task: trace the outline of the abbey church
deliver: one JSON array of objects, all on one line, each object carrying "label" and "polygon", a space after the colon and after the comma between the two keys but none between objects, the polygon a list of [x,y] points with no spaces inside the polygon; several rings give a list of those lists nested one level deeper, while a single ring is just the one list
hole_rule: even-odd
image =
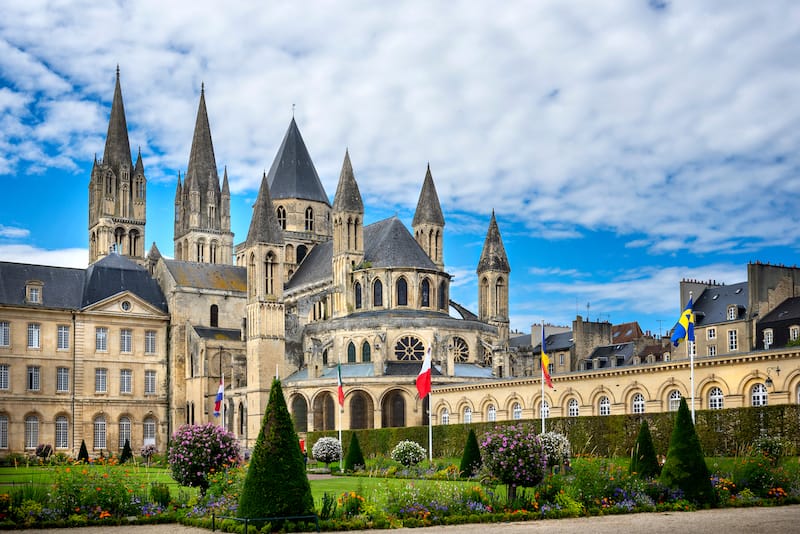
[{"label": "abbey church", "polygon": [[[335,195],[326,193],[294,118],[267,173],[263,175],[246,237],[232,234],[228,173],[216,163],[203,88],[200,97],[187,169],[175,184],[173,254],[163,255],[155,243],[146,247],[147,179],[141,152],[132,157],[118,71],[102,160],[95,160],[88,185],[88,269],[0,262],[0,453],[31,452],[42,442],[73,455],[84,441],[92,455],[118,453],[128,440],[135,451],[149,443],[164,451],[169,436],[183,423],[216,422],[235,434],[244,448],[254,445],[274,377],[280,379],[298,432],[422,425],[431,417],[435,424],[676,410],[680,397],[691,398],[697,410],[800,401],[800,269],[756,263],[748,265],[748,281],[732,285],[686,280],[681,283],[681,304],[694,292],[697,342],[674,349],[666,340],[641,331],[635,323],[615,325],[578,316],[571,326],[533,326],[529,336],[509,332],[510,265],[494,213],[489,220],[481,256],[474,258],[479,308],[473,312],[450,299],[451,275],[445,270],[445,221],[430,167],[420,172],[419,197],[410,230],[396,216],[365,225],[357,168],[345,150]],[[414,383],[426,353],[433,361],[433,396],[419,400]],[[541,352],[547,352],[554,388],[541,387]],[[336,400],[339,379],[346,393],[343,407]],[[220,388],[223,394],[218,414],[213,403]]]}]

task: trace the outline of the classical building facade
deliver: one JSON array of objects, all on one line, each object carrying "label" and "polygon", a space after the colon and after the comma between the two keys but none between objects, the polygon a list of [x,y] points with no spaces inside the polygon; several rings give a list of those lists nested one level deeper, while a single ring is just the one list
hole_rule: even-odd
[{"label": "classical building facade", "polygon": [[[336,191],[330,202],[294,118],[267,173],[263,175],[245,239],[236,245],[231,230],[228,171],[218,174],[203,86],[186,173],[178,176],[174,209],[173,259],[163,256],[155,243],[144,253],[146,182],[141,154],[132,162],[118,71],[103,159],[95,162],[89,181],[89,268],[77,269],[0,262],[0,453],[31,452],[42,442],[74,455],[84,440],[93,455],[119,452],[127,439],[135,449],[151,442],[164,451],[169,436],[180,424],[215,422],[232,431],[246,448],[254,445],[274,377],[280,378],[298,431],[376,428],[425,424],[430,410],[435,424],[675,410],[681,397],[694,398],[697,410],[800,401],[800,269],[760,264],[749,264],[747,281],[728,286],[688,280],[681,283],[681,305],[693,295],[698,337],[689,354],[685,345],[676,349],[632,323],[615,325],[578,316],[572,325],[543,327],[554,388],[541,390],[541,325],[534,325],[528,337],[509,332],[510,263],[494,213],[490,217],[481,256],[475,258],[478,311],[474,313],[450,299],[451,275],[445,270],[445,221],[430,167],[425,171],[410,231],[396,216],[368,224],[351,155],[345,151]],[[433,396],[419,400],[414,381],[428,352],[433,360]],[[213,414],[213,400],[221,384],[225,395],[220,415]],[[345,404],[339,407],[336,392],[339,370],[344,384]]]}]

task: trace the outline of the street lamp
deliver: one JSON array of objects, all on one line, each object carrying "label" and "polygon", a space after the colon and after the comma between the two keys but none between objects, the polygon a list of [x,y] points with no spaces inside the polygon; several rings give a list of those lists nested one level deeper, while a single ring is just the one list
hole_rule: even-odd
[{"label": "street lamp", "polygon": [[772,370],[775,370],[777,377],[780,373],[780,369],[778,365],[774,367],[768,367],[767,370],[767,377],[765,381],[765,385],[768,387],[773,387],[774,383],[772,379],[771,378],[770,374]]}]

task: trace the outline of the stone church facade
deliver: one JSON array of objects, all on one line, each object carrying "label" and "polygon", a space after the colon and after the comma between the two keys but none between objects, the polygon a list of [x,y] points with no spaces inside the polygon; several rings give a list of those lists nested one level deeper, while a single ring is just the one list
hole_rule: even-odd
[{"label": "stone church facade", "polygon": [[[681,396],[691,397],[688,354],[632,327],[578,319],[570,326],[544,328],[554,388],[542,391],[539,375],[541,338],[537,324],[526,339],[509,332],[510,265],[494,213],[490,218],[481,255],[476,260],[477,314],[450,300],[451,277],[444,265],[445,221],[430,168],[426,168],[410,231],[396,216],[367,225],[355,168],[346,150],[332,203],[323,187],[294,118],[268,172],[263,175],[246,238],[236,245],[231,227],[227,168],[220,179],[202,87],[186,174],[178,177],[174,206],[173,260],[162,255],[154,242],[145,255],[146,178],[141,153],[132,161],[118,71],[103,159],[95,161],[89,181],[89,268],[73,269],[0,262],[0,453],[31,452],[41,442],[75,455],[83,440],[92,454],[119,452],[127,439],[135,449],[151,442],[164,451],[169,435],[181,424],[213,421],[228,428],[246,448],[255,443],[273,378],[280,378],[298,431],[376,428],[426,424],[429,408],[434,424],[673,410]],[[794,268],[754,264],[748,266],[748,281],[735,287],[686,280],[681,285],[681,303],[694,290],[699,333],[692,357],[697,410],[800,401],[800,353],[794,343],[800,336],[800,271]],[[417,396],[415,379],[427,352],[433,360],[432,408]],[[212,403],[221,383],[225,392],[221,415],[214,417]],[[340,409],[336,393],[340,369],[346,401]]]}]

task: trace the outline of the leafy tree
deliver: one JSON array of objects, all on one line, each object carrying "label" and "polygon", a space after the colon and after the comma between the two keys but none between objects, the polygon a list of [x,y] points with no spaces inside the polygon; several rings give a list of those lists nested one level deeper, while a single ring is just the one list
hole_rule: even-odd
[{"label": "leafy tree", "polygon": [[263,421],[253,452],[240,497],[237,513],[239,517],[251,518],[308,515],[314,513],[314,504],[309,482],[306,473],[304,459],[290,414],[287,408],[280,381],[276,379],[272,383],[270,394]]},{"label": "leafy tree", "polygon": [[708,468],[706,464],[700,442],[695,430],[685,398],[681,398],[680,404],[672,434],[666,461],[661,473],[660,481],[668,487],[681,489],[687,499],[699,503],[713,504],[714,498],[714,493]]},{"label": "leafy tree", "polygon": [[89,457],[87,447],[85,443],[85,440],[82,440],[78,456],[77,458],[79,462],[88,463],[89,459]]},{"label": "leafy tree", "polygon": [[359,468],[365,468],[365,462],[356,433],[353,433],[344,461],[344,467],[345,471],[353,471]]},{"label": "leafy tree", "polygon": [[492,431],[487,432],[481,444],[481,453],[484,468],[488,474],[507,486],[508,503],[513,502],[516,498],[516,487],[533,487],[543,480],[546,469],[546,456],[539,438],[531,427],[524,425],[511,425],[504,427],[497,427]]},{"label": "leafy tree", "polygon": [[556,466],[567,464],[571,456],[571,445],[569,440],[565,435],[555,432],[545,432],[539,436],[545,456],[547,465],[551,469]]},{"label": "leafy tree", "polygon": [[474,430],[470,429],[467,438],[461,460],[460,467],[461,476],[468,477],[472,476],[478,472],[482,465],[480,451],[477,439]]},{"label": "leafy tree", "polygon": [[126,439],[124,445],[122,452],[120,456],[120,460],[119,461],[121,465],[133,458],[133,455],[130,444],[128,439]]},{"label": "leafy tree", "polygon": [[315,459],[324,463],[328,466],[331,463],[338,461],[342,458],[342,446],[338,439],[331,437],[323,437],[313,444],[312,455]]},{"label": "leafy tree", "polygon": [[418,464],[420,462],[426,457],[426,449],[414,441],[404,440],[398,443],[391,452],[391,458],[396,461],[407,467]]},{"label": "leafy tree", "polygon": [[660,466],[655,451],[647,420],[643,420],[635,443],[632,452],[630,466],[630,473],[635,474],[643,478],[650,478],[657,477],[660,472]]},{"label": "leafy tree", "polygon": [[172,435],[168,456],[173,478],[182,485],[200,488],[202,495],[209,486],[208,475],[214,470],[220,470],[239,462],[239,445],[234,435],[221,427],[209,422],[201,425],[183,425]]}]

